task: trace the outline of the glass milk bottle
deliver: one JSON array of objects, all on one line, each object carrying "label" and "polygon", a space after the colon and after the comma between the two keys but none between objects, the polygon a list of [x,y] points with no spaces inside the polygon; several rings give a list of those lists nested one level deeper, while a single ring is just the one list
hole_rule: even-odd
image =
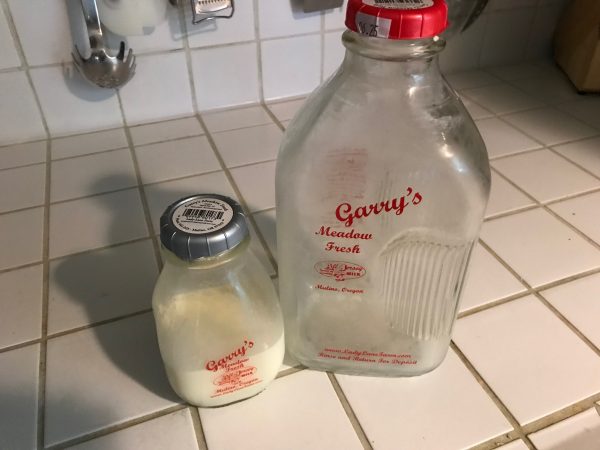
[{"label": "glass milk bottle", "polygon": [[406,376],[422,374],[439,366],[447,352],[471,251],[477,240],[490,190],[490,170],[485,146],[471,117],[439,71],[437,58],[445,43],[439,36],[447,25],[447,6],[442,0],[349,0],[343,42],[347,52],[340,69],[309,98],[287,129],[278,157],[276,175],[279,284],[289,352],[307,367],[353,374]]},{"label": "glass milk bottle", "polygon": [[153,308],[161,354],[171,386],[179,396],[189,403],[200,406],[218,406],[250,397],[262,391],[276,376],[283,360],[284,352],[283,322],[274,286],[268,274],[249,248],[250,237],[244,213],[236,202],[225,196],[210,194],[184,198],[169,206],[161,218],[161,238],[165,263],[156,285],[153,297]]}]

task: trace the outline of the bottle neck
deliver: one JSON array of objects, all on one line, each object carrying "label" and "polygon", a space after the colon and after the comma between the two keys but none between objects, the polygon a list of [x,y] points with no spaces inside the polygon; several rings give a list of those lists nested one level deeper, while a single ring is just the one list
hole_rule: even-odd
[{"label": "bottle neck", "polygon": [[431,38],[415,40],[394,40],[370,37],[365,36],[347,29],[343,34],[342,41],[347,50],[343,65],[344,69],[350,69],[353,73],[366,75],[373,80],[380,78],[395,79],[398,83],[404,75],[412,78],[416,75],[424,76],[429,72],[439,75],[439,70],[436,57],[445,46],[445,40],[437,36]]}]

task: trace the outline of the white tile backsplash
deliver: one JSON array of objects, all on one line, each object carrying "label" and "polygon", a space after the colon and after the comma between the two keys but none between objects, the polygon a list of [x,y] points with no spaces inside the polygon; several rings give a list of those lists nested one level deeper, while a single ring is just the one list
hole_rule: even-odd
[{"label": "white tile backsplash", "polygon": [[[230,107],[236,105],[255,103],[259,101],[259,84],[257,58],[257,48],[255,43],[250,43],[221,47],[216,47],[194,50],[191,55],[192,68],[198,107],[201,111],[210,109]],[[245,68],[240,72],[240,67]]]},{"label": "white tile backsplash", "polygon": [[71,64],[61,67],[48,67],[32,69],[30,73],[52,136],[53,135],[65,135],[101,129],[112,128],[122,125],[122,117],[119,107],[116,91],[92,87],[84,81]]},{"label": "white tile backsplash", "polygon": [[290,1],[274,0],[258,0],[259,22],[259,30],[261,38],[269,38],[317,32],[321,30],[321,16],[319,12],[306,14],[297,10],[295,5],[291,7]]},{"label": "white tile backsplash", "polygon": [[125,118],[129,124],[134,124],[159,120],[165,117],[173,117],[191,115],[194,111],[185,54],[180,52],[146,56],[137,58],[136,74],[131,81],[120,90]]},{"label": "white tile backsplash", "polygon": [[342,43],[341,38],[341,31],[326,32],[324,36],[323,61],[323,79],[329,78],[341,65],[344,59],[346,49]]},{"label": "white tile backsplash", "polygon": [[538,8],[531,30],[530,37],[527,45],[526,54],[526,59],[533,59],[542,57],[547,58],[552,57],[552,41],[555,30],[562,13],[564,9],[564,5],[560,3],[554,3]]},{"label": "white tile backsplash", "polygon": [[189,44],[193,48],[235,43],[240,42],[251,41],[255,39],[255,21],[253,1],[245,0],[235,2],[235,11],[234,15],[231,19],[223,20],[213,20],[205,21],[195,25],[191,23],[192,19],[191,8],[188,8],[186,3],[186,26]]},{"label": "white tile backsplash", "polygon": [[179,15],[179,10],[173,7],[169,6],[167,10],[167,16],[166,20],[155,27],[142,36],[129,36],[125,38],[127,43],[128,48],[132,48],[136,54],[151,52],[165,51],[183,48],[183,35]]},{"label": "white tile backsplash", "polygon": [[486,34],[487,27],[488,15],[484,14],[467,30],[464,33],[456,35],[448,42],[446,48],[440,55],[440,65],[443,71],[450,72],[472,69],[479,67],[483,41]]},{"label": "white tile backsplash", "polygon": [[342,6],[331,10],[326,11],[324,15],[324,20],[325,30],[332,30],[345,29],[346,8],[347,4],[347,0],[344,0]]},{"label": "white tile backsplash", "polygon": [[39,110],[36,104],[34,95],[24,72],[0,73],[0,142],[9,143],[40,139],[46,137]]},{"label": "white tile backsplash", "polygon": [[489,15],[481,54],[480,64],[484,66],[490,66],[504,64],[517,63],[523,61],[526,57],[526,45],[523,44],[528,41],[536,12],[535,8],[531,7],[498,11]]},{"label": "white tile backsplash", "polygon": [[28,65],[40,65],[66,62],[71,60],[71,50],[73,46],[73,42],[71,38],[69,16],[66,0],[34,0],[30,1],[14,0],[8,0],[9,6]]},{"label": "white tile backsplash", "polygon": [[266,100],[273,100],[286,97],[298,96],[308,94],[320,84],[321,66],[320,60],[311,56],[319,51],[321,44],[321,37],[316,34],[282,39],[265,41],[261,43],[262,51],[262,66],[264,89],[264,96]]},{"label": "white tile backsplash", "polygon": [[[31,3],[18,0],[7,0],[0,14],[0,52],[3,56],[0,68],[10,73],[0,73],[0,92],[5,110],[0,109],[0,123],[9,125],[0,129],[0,145],[40,138],[45,133],[39,115],[44,113],[52,137],[115,127],[122,124],[122,110],[129,124],[161,120],[204,111],[308,94],[338,67],[344,52],[340,39],[346,15],[345,6],[322,12],[304,13],[299,2],[284,0],[238,1],[233,18],[193,24],[188,1],[180,2],[179,9],[168,5],[166,20],[139,36],[121,37],[107,31],[107,41],[114,48],[122,38],[138,57],[137,73],[133,80],[121,90],[121,97],[83,82],[79,74],[72,71],[70,54],[74,44],[87,47],[79,0],[35,0]],[[565,3],[561,0],[535,1],[498,0],[490,3],[483,15],[466,31],[453,37],[440,57],[442,70],[450,72],[547,57],[553,30],[559,14]],[[41,106],[41,113],[24,75],[24,71],[30,71]],[[480,108],[490,106],[469,104],[477,117],[488,117]],[[22,48],[25,60],[19,57]]]},{"label": "white tile backsplash", "polygon": [[21,65],[20,59],[15,47],[13,39],[4,10],[0,7],[0,54],[2,57],[0,60],[0,69],[4,69],[12,67],[17,67]]}]

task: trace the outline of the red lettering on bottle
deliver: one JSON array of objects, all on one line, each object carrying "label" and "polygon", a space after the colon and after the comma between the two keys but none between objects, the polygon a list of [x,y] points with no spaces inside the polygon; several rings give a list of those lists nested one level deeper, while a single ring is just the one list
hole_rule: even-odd
[{"label": "red lettering on bottle", "polygon": [[[366,205],[362,205],[355,208],[349,203],[342,203],[336,208],[335,213],[337,219],[347,227],[351,227],[356,219],[366,218],[372,214],[377,216],[383,212],[388,212],[395,211],[395,215],[401,215],[409,204],[418,205],[424,199],[419,192],[415,192],[412,187],[408,187],[406,195]],[[329,226],[326,230],[321,226],[321,232],[316,234],[324,234],[330,236],[334,235],[328,234]],[[410,198],[412,194],[412,199]]]},{"label": "red lettering on bottle", "polygon": [[210,371],[216,372],[220,369],[225,368],[229,362],[241,356],[245,356],[246,350],[251,348],[254,346],[254,342],[251,340],[245,340],[243,345],[235,350],[229,354],[217,360],[211,360],[206,363],[205,368]]}]

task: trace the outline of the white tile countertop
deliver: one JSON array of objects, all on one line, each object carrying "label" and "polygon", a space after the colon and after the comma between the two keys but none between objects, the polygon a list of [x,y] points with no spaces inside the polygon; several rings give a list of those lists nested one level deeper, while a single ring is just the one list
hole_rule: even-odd
[{"label": "white tile countertop", "polygon": [[159,357],[150,305],[153,284],[161,264],[156,237],[158,218],[165,206],[183,195],[204,191],[222,193],[238,199],[250,215],[254,249],[276,281],[274,163],[283,130],[303,100],[248,107],[146,125],[116,129],[0,148],[0,331],[0,450],[39,448],[190,450],[430,449],[435,450],[481,449],[600,450],[600,96],[578,96],[563,75],[549,63],[541,62],[450,75],[448,79],[461,93],[487,144],[491,160],[493,185],[487,215],[473,258],[451,349],[441,368],[418,378],[392,379],[343,376],[306,370],[288,359],[270,388],[252,399],[223,408],[200,409],[183,404],[170,389]]}]

